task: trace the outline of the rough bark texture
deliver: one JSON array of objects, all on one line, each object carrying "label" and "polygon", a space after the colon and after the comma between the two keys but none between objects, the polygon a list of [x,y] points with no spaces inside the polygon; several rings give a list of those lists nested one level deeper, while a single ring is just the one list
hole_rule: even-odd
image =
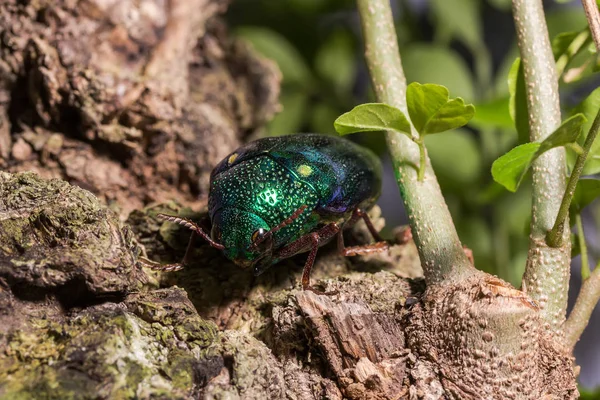
[{"label": "rough bark texture", "polygon": [[226,9],[228,1],[220,0],[134,0],[26,1],[7,0],[0,5],[0,167],[12,172],[32,170],[46,177],[59,177],[88,189],[107,201],[113,201],[123,209],[123,215],[152,201],[162,201],[174,198],[189,202],[206,193],[209,173],[213,165],[241,144],[240,140],[260,127],[277,111],[280,74],[272,62],[256,57],[244,44],[229,40],[223,22],[216,17]]},{"label": "rough bark texture", "polygon": [[[215,161],[258,130],[276,110],[279,74],[270,62],[258,58],[244,45],[231,41],[217,15],[226,8],[223,2],[207,0],[175,1],[8,1],[0,5],[0,164],[7,172],[0,172],[0,399],[110,399],[114,398],[161,399],[302,399],[575,398],[576,392],[571,354],[540,326],[539,309],[525,295],[494,277],[478,276],[455,285],[425,287],[415,243],[392,245],[389,253],[344,259],[327,247],[320,251],[312,278],[326,290],[340,291],[335,297],[300,291],[300,275],[305,255],[285,261],[258,277],[232,264],[211,246],[197,245],[193,264],[181,271],[161,274],[141,268],[136,262],[140,254],[161,262],[180,261],[190,233],[178,226],[156,220],[158,211],[198,218],[203,214],[207,175]],[[364,243],[370,237],[361,223],[346,239]],[[377,228],[384,226],[376,208],[371,212]]]}]

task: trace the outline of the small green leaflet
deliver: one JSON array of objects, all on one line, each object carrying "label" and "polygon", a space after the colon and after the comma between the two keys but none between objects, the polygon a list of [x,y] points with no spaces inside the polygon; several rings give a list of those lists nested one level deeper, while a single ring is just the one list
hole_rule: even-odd
[{"label": "small green leaflet", "polygon": [[[588,119],[583,128],[585,133],[579,139],[579,144],[582,146],[592,125],[597,113],[600,108],[600,88],[596,88],[584,101],[574,108],[573,113],[583,113]],[[600,173],[600,138],[596,138],[592,144],[582,173],[584,175],[591,175]]]},{"label": "small green leaflet", "polygon": [[344,135],[352,133],[370,131],[391,130],[411,136],[411,129],[410,124],[402,111],[389,105],[381,103],[368,103],[357,106],[350,111],[342,115],[335,120],[334,125],[335,129],[340,135]]},{"label": "small green leaflet", "polygon": [[447,88],[443,86],[434,84],[421,84],[414,82],[408,86],[406,96],[408,112],[413,123],[420,136],[447,131],[463,126],[468,123],[475,113],[475,107],[471,104],[465,105],[463,98],[449,99],[449,93]]},{"label": "small green leaflet", "polygon": [[600,179],[588,178],[581,178],[578,182],[576,188],[571,204],[571,212],[575,213],[579,212],[588,205],[595,199],[600,196]]},{"label": "small green leaflet", "polygon": [[523,69],[520,58],[517,58],[513,63],[509,72],[508,78],[509,94],[510,92],[509,103],[509,112],[518,134],[518,139],[520,144],[527,143],[529,139],[528,110]]},{"label": "small green leaflet", "polygon": [[522,181],[526,173],[535,159],[548,150],[575,142],[582,130],[582,127],[586,119],[582,114],[576,114],[563,122],[553,133],[540,143],[539,142],[527,143],[514,148],[496,160],[492,166],[492,175],[494,180],[505,187],[510,191],[515,192]]}]

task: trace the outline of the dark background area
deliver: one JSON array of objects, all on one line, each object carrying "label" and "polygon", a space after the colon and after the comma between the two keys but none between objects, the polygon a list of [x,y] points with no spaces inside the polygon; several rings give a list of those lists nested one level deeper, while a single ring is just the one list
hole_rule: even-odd
[{"label": "dark background area", "polygon": [[[493,182],[490,172],[492,162],[519,142],[508,108],[508,72],[518,54],[509,0],[392,0],[403,64],[408,81],[443,84],[448,87],[452,96],[459,96],[476,105],[477,114],[468,126],[447,134],[428,137],[427,148],[463,243],[474,250],[476,267],[498,275],[519,287],[527,254],[530,213],[530,186],[527,181],[517,193],[509,193]],[[359,103],[375,101],[362,53],[360,25],[353,0],[236,0],[226,15],[234,34],[248,40],[263,55],[276,61],[283,75],[281,99],[282,110],[268,126],[268,135],[278,135],[300,132],[334,133],[333,120]],[[385,168],[383,194],[379,202],[387,222],[387,229],[406,223],[398,191],[385,150],[382,134],[361,134],[354,138],[381,154]],[[589,326],[575,350],[578,364],[582,366],[580,381],[583,388],[600,388],[600,346],[597,339],[600,328],[600,308],[597,307]],[[551,39],[562,32],[582,30],[587,24],[580,2],[548,1],[546,5],[548,27]],[[564,118],[570,115],[571,110],[597,87],[599,80],[590,69],[575,60],[571,67],[582,71],[574,79],[561,81],[561,102]],[[592,265],[599,259],[598,230],[600,223],[599,205],[597,201],[584,211],[584,223]],[[580,259],[578,255],[573,261],[570,295],[572,304],[581,284]]]}]

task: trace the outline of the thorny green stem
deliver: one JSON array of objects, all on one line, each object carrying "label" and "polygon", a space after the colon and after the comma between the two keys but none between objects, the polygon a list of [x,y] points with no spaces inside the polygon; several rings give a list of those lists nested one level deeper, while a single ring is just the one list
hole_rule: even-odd
[{"label": "thorny green stem", "polygon": [[[551,228],[558,213],[561,199],[565,190],[566,177],[564,148],[556,148],[541,155],[533,164],[532,217],[530,243],[527,264],[523,279],[523,286],[531,297],[540,304],[542,317],[555,331],[561,326],[565,318],[567,301],[570,261],[570,241],[565,241],[561,247],[555,248],[547,246],[545,238],[547,233]],[[513,13],[526,84],[526,89],[530,134],[530,141],[540,141],[552,133],[560,124],[560,107],[558,93],[558,81],[544,14],[542,0],[513,0]]]},{"label": "thorny green stem", "polygon": [[573,349],[587,325],[594,309],[600,298],[600,262],[591,273],[588,279],[583,282],[575,304],[568,318],[563,327],[563,331],[565,335],[567,347]]},{"label": "thorny green stem", "polygon": [[600,110],[599,110],[589,131],[583,147],[582,151],[578,156],[564,193],[557,217],[553,227],[548,233],[547,238],[548,245],[552,247],[561,247],[565,239],[565,228],[572,199],[575,193],[576,187],[582,172],[589,152],[594,141],[600,130]]},{"label": "thorny green stem", "polygon": [[582,280],[586,280],[590,275],[590,271],[585,234],[583,227],[582,218],[580,213],[577,213],[575,216],[576,227],[579,240],[578,239],[580,254],[581,252],[581,274]]},{"label": "thorny green stem", "polygon": [[[575,304],[563,328],[567,344],[572,349],[576,344],[587,325],[593,311],[600,299],[600,263],[597,264],[593,272],[589,273],[589,262],[585,261],[586,266],[584,266],[583,248],[582,250],[582,277],[584,280]],[[598,51],[600,52],[600,12],[595,0],[582,0],[592,35]],[[600,110],[591,127],[586,140],[586,145],[591,136],[596,136],[599,129]],[[583,276],[584,272],[583,268],[587,268],[589,276],[586,280]],[[581,226],[580,241],[585,241],[583,234],[583,229]]]},{"label": "thorny green stem", "polygon": [[[387,131],[386,136],[388,148],[390,152],[396,177],[408,216],[413,236],[418,249],[427,284],[445,283],[460,280],[478,273],[471,265],[464,253],[450,214],[427,156],[423,152],[424,167],[422,171],[423,179],[419,180],[415,167],[421,161],[419,146],[404,134]],[[407,114],[406,97],[406,81],[401,63],[396,34],[389,0],[357,0],[365,42],[365,54],[372,81],[378,100],[396,107]]]}]

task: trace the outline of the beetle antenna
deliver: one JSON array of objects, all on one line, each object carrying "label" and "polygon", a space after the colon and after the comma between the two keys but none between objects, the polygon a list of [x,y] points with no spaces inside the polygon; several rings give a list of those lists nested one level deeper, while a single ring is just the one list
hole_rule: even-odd
[{"label": "beetle antenna", "polygon": [[178,224],[187,228],[195,232],[205,240],[213,247],[220,250],[224,249],[223,245],[218,243],[211,238],[199,225],[189,219],[160,213],[156,215],[159,219],[167,221]]},{"label": "beetle antenna", "polygon": [[276,226],[271,229],[262,236],[257,239],[250,247],[250,249],[253,249],[265,240],[270,237],[276,232],[290,224],[300,216],[304,211],[307,207],[307,205],[303,205],[299,208],[286,219]]}]

